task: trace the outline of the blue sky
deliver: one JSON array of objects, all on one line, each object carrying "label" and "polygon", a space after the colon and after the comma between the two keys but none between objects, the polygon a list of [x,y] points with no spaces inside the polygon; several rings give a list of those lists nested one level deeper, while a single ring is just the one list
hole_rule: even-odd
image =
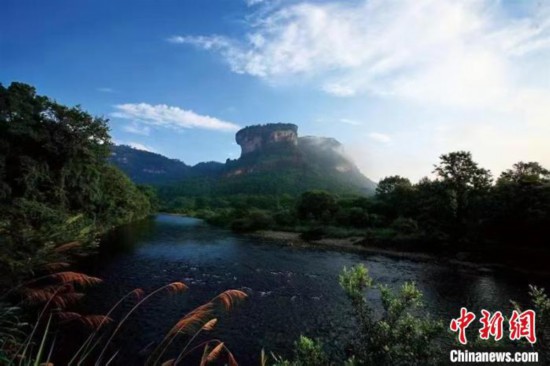
[{"label": "blue sky", "polygon": [[384,1],[380,0],[314,1],[272,0],[52,1],[4,0],[0,21],[0,82],[22,81],[35,85],[39,92],[68,105],[80,104],[93,114],[110,117],[113,140],[181,159],[188,164],[238,157],[240,150],[234,142],[235,130],[246,125],[271,122],[298,123],[300,135],[332,136],[341,141],[366,175],[376,180],[388,175],[401,174],[415,180],[430,173],[440,154],[459,149],[471,150],[477,161],[497,174],[519,160],[535,160],[550,166],[550,5],[542,1],[446,0]]}]

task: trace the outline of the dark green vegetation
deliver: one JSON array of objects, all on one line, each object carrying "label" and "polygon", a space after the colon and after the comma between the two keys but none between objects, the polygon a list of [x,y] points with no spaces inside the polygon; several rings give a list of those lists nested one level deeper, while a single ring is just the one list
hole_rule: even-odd
[{"label": "dark green vegetation", "polygon": [[66,243],[77,243],[82,248],[93,245],[96,235],[116,226],[143,218],[153,210],[150,199],[154,195],[150,188],[136,186],[119,170],[107,162],[111,143],[106,119],[93,117],[78,107],[66,107],[46,97],[37,95],[34,88],[28,85],[14,82],[8,87],[0,86],[0,286],[4,288],[15,285],[23,279],[40,273],[44,266],[56,262],[65,264],[66,260],[57,246]]},{"label": "dark green vegetation", "polygon": [[[98,235],[116,226],[143,218],[155,209],[155,193],[159,192],[161,209],[204,217],[211,222],[240,231],[274,229],[300,232],[305,240],[316,240],[328,237],[361,237],[361,244],[449,253],[466,252],[473,257],[507,260],[513,265],[522,260],[535,267],[538,257],[546,266],[548,229],[550,222],[550,172],[534,162],[516,164],[493,182],[490,172],[478,166],[468,152],[455,152],[442,156],[434,171],[435,179],[423,179],[415,184],[400,176],[383,178],[373,196],[366,195],[373,186],[340,151],[341,145],[333,139],[297,137],[295,125],[269,125],[245,129],[242,158],[221,163],[204,163],[189,167],[180,162],[125,147],[111,148],[106,119],[92,117],[80,109],[66,107],[36,93],[32,87],[17,82],[6,88],[0,85],[0,288],[5,291],[0,299],[0,362],[8,363],[21,355],[20,364],[29,365],[48,361],[47,348],[55,346],[51,333],[69,334],[75,323],[92,327],[92,332],[75,356],[104,361],[117,353],[108,346],[129,315],[151,296],[162,290],[179,293],[186,287],[178,281],[146,295],[138,288],[122,298],[112,309],[136,296],[136,304],[113,325],[111,315],[82,315],[69,309],[82,295],[82,287],[98,283],[99,279],[66,269],[74,258],[86,254]],[[379,364],[438,364],[447,357],[438,350],[438,339],[444,336],[439,322],[420,316],[421,294],[411,282],[394,291],[383,285],[374,285],[364,267],[343,271],[340,282],[352,305],[358,322],[358,329],[348,349],[348,365]],[[215,323],[211,304],[184,315],[151,355],[151,365],[158,362],[175,337],[186,331],[189,341],[173,364],[186,356],[195,334],[212,329]],[[295,360],[274,359],[280,365],[327,365],[333,363],[319,342],[303,337],[296,344]],[[542,290],[531,288],[533,307],[537,312],[539,346],[543,356],[548,354],[548,318],[550,302]],[[204,349],[204,363],[216,362],[222,354],[229,364],[236,364],[222,342],[216,340]],[[211,300],[228,310],[246,294],[231,290]],[[112,150],[111,161],[125,169],[136,181],[157,183],[156,189],[135,186],[123,173],[106,161]],[[364,294],[378,290],[382,304],[383,314],[375,314]],[[255,134],[259,132],[265,143],[256,145]],[[33,320],[30,327],[20,320],[21,315]],[[286,133],[275,135],[282,127]]]},{"label": "dark green vegetation", "polygon": [[[271,198],[275,200],[285,193],[295,197],[307,190],[320,189],[341,193],[371,194],[374,190],[375,184],[363,175],[347,156],[343,155],[341,143],[331,138],[289,136],[287,140],[269,140],[268,136],[288,126],[290,132],[295,133],[297,126],[287,124],[270,124],[261,126],[251,126],[239,131],[238,136],[246,135],[249,140],[238,140],[247,151],[238,159],[227,159],[225,164],[213,162],[200,163],[191,167],[182,162],[164,157],[160,155],[123,146],[115,146],[110,161],[126,173],[137,183],[155,184],[165,210],[176,212],[189,210],[188,199],[204,202],[230,199],[237,195],[258,195]],[[216,204],[207,203],[207,206],[221,206]]]},{"label": "dark green vegetation", "polygon": [[109,161],[123,171],[135,182],[139,184],[155,184],[166,183],[172,181],[178,181],[189,177],[191,172],[191,167],[180,161],[175,159],[170,159],[158,154],[135,149],[129,146],[123,145],[116,145],[112,147]]},{"label": "dark green vegetation", "polygon": [[196,177],[211,177],[216,176],[223,171],[224,164],[216,162],[205,162],[197,164],[194,166],[188,166],[183,162],[176,159],[170,159],[158,154],[137,149],[124,145],[116,145],[111,147],[111,153],[108,160],[114,165],[124,172],[133,181],[137,184],[152,184],[157,185],[173,183]]},{"label": "dark green vegetation", "polygon": [[[361,244],[402,250],[447,253],[452,256],[462,251],[461,258],[480,259],[518,264],[522,262],[534,265],[550,251],[546,242],[550,225],[550,172],[535,162],[520,162],[501,174],[494,183],[490,172],[478,166],[469,152],[454,152],[442,156],[439,163],[434,167],[435,179],[424,178],[415,184],[400,176],[388,177],[380,181],[373,196],[360,195],[352,191],[329,189],[307,191],[305,185],[296,185],[290,190],[283,182],[289,176],[264,176],[265,181],[250,174],[242,181],[235,180],[233,185],[223,185],[234,189],[225,191],[210,190],[210,196],[185,196],[182,188],[158,188],[166,210],[199,216],[215,224],[227,226],[237,231],[273,230],[300,232],[305,240],[315,240],[327,237],[363,237]],[[200,187],[207,189],[206,183]]]},{"label": "dark green vegetation", "polygon": [[[431,318],[422,311],[422,295],[413,282],[406,282],[395,292],[384,284],[375,284],[364,265],[357,265],[350,269],[345,268],[340,276],[340,285],[345,292],[352,305],[358,325],[347,352],[349,358],[342,363],[333,360],[325,351],[321,342],[303,336],[296,342],[293,358],[287,359],[275,356],[275,366],[306,366],[329,365],[359,366],[366,365],[441,365],[449,363],[449,349],[460,349],[474,351],[502,351],[519,350],[533,352],[538,352],[539,364],[546,364],[550,358],[550,344],[548,340],[550,333],[550,300],[544,290],[530,285],[530,304],[527,305],[537,313],[537,342],[533,345],[503,339],[498,343],[491,339],[487,340],[477,339],[466,346],[457,346],[456,335],[446,331],[443,322]],[[376,314],[372,307],[373,297],[370,292],[379,292],[383,310],[382,314]],[[471,329],[471,339],[477,338],[477,330]],[[512,301],[515,310],[522,311],[521,306]]]},{"label": "dark green vegetation", "polygon": [[[362,245],[388,247],[401,250],[446,253],[453,257],[460,251],[462,259],[481,259],[495,261],[531,263],[531,258],[545,258],[538,255],[549,251],[544,238],[548,237],[550,224],[550,172],[535,162],[520,162],[501,174],[495,181],[489,171],[478,166],[469,152],[460,151],[442,155],[433,172],[434,179],[424,178],[414,184],[408,178],[393,176],[381,180],[376,188],[343,153],[341,144],[332,138],[298,137],[296,124],[270,124],[247,127],[237,133],[237,141],[242,147],[241,158],[220,163],[205,163],[190,167],[158,155],[127,148],[116,148],[117,158],[112,161],[129,173],[143,178],[154,169],[147,161],[160,162],[158,174],[165,176],[163,184],[156,184],[161,210],[201,217],[212,223],[241,231],[272,230],[300,232],[304,240],[315,240],[327,237],[362,237]],[[186,177],[176,183],[167,183],[171,164],[179,164]],[[120,149],[124,150],[124,163],[119,158]]]}]

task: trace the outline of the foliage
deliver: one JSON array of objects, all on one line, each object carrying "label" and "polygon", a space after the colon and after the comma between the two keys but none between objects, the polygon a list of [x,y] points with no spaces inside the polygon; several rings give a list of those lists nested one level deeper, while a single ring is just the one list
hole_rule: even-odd
[{"label": "foliage", "polygon": [[399,216],[410,215],[411,211],[411,206],[413,198],[414,189],[409,179],[398,176],[391,176],[383,179],[378,183],[376,190],[376,196],[378,203],[378,208],[380,212],[390,220],[394,219]]},{"label": "foliage", "polygon": [[[407,365],[416,364],[420,365],[437,364],[438,360],[438,351],[434,341],[440,336],[443,329],[442,324],[429,318],[414,315],[416,310],[422,307],[422,294],[413,283],[405,283],[396,294],[386,285],[375,286],[366,269],[362,264],[349,269],[345,268],[340,277],[340,283],[352,303],[359,325],[359,329],[353,344],[354,363],[358,365]],[[365,298],[364,292],[376,287],[380,292],[384,313],[380,319],[376,319],[373,311]]]},{"label": "foliage", "polygon": [[[349,351],[350,357],[341,364],[348,366],[369,365],[421,365],[440,364],[442,355],[437,343],[443,332],[443,323],[418,314],[418,310],[422,307],[422,294],[413,283],[405,283],[396,294],[386,285],[376,285],[364,265],[360,264],[351,268],[344,268],[338,280],[350,300],[358,322],[358,328]],[[321,342],[303,336],[296,342],[293,358],[289,360],[273,355],[275,361],[274,366],[300,366],[331,365],[337,363],[330,360],[324,351]],[[380,317],[376,317],[366,298],[365,292],[374,289],[379,289],[384,314]]]},{"label": "foliage", "polygon": [[521,247],[526,258],[514,254],[514,259],[529,261],[528,257],[543,258],[538,253],[547,253],[548,249],[544,240],[549,234],[550,220],[550,176],[547,170],[535,162],[518,162],[513,168],[502,173],[495,184],[491,184],[491,175],[474,161],[470,153],[458,151],[441,156],[435,170],[435,179],[424,178],[413,185],[408,179],[398,176],[387,177],[380,181],[374,197],[364,196],[351,193],[337,193],[333,190],[306,190],[297,196],[287,193],[273,193],[270,184],[284,190],[285,185],[276,178],[269,183],[262,178],[252,189],[248,184],[254,182],[253,176],[246,177],[246,184],[235,183],[241,194],[221,194],[213,192],[209,195],[179,196],[164,207],[168,210],[203,217],[212,223],[241,231],[269,229],[301,232],[303,240],[313,241],[328,237],[341,237],[362,236],[366,245],[380,245],[409,250],[450,252],[469,251],[482,258],[491,255],[493,261],[496,247],[502,255],[502,261],[510,257],[505,254]]},{"label": "foliage", "polygon": [[5,302],[0,302],[0,364],[8,364],[10,359],[9,355],[19,346],[26,335],[25,331],[27,324],[21,321],[21,308]]},{"label": "foliage", "polygon": [[309,191],[304,193],[303,193],[297,205],[297,211],[300,218],[310,218],[316,220],[327,222],[333,217],[338,208],[335,197],[329,193],[324,191]]},{"label": "foliage", "polygon": [[262,210],[252,209],[243,217],[236,219],[231,223],[231,227],[233,231],[240,232],[245,232],[252,231],[269,229],[273,224],[273,219],[270,213]]},{"label": "foliage", "polygon": [[44,263],[63,256],[59,253],[52,253],[52,249],[58,245],[72,241],[79,241],[82,247],[93,245],[94,235],[119,225],[145,217],[152,209],[150,201],[153,194],[138,188],[122,173],[106,162],[110,149],[110,138],[106,119],[92,116],[78,107],[66,107],[44,96],[37,95],[34,88],[25,84],[14,82],[7,88],[0,84],[0,241],[1,287],[8,287],[33,274]]},{"label": "foliage", "polygon": [[457,237],[462,235],[469,219],[471,219],[480,212],[479,207],[480,199],[488,192],[491,186],[491,175],[489,171],[479,167],[477,163],[473,161],[471,152],[459,151],[440,156],[441,163],[435,166],[434,174],[436,173],[444,188],[446,196],[444,201],[445,207],[447,207],[454,222],[452,234]]},{"label": "foliage", "polygon": [[[536,335],[537,341],[533,346],[539,353],[541,360],[550,361],[550,299],[544,289],[529,284],[529,295],[532,308],[530,308],[536,312]],[[522,311],[520,304],[512,300],[512,304],[517,311]]]},{"label": "foliage", "polygon": [[329,363],[328,358],[323,349],[321,342],[318,340],[314,340],[304,336],[300,336],[299,340],[294,343],[294,355],[293,360],[287,360],[275,355],[273,355],[275,362],[272,366],[311,366],[328,365]]}]

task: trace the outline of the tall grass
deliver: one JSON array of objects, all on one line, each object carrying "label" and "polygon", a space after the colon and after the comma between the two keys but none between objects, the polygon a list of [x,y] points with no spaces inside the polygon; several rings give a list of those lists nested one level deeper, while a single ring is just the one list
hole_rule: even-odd
[{"label": "tall grass", "polygon": [[[67,366],[86,365],[109,365],[118,357],[120,350],[112,351],[113,342],[131,316],[150,299],[163,293],[170,294],[180,294],[187,290],[188,286],[182,282],[173,282],[147,293],[141,289],[134,289],[117,301],[105,315],[83,315],[66,309],[81,298],[82,294],[76,290],[82,287],[101,283],[100,279],[82,273],[66,271],[53,273],[32,280],[20,286],[16,291],[22,298],[22,304],[33,305],[42,304],[34,325],[24,340],[15,351],[11,351],[10,357],[3,360],[7,365],[30,366],[48,365],[52,366],[51,357],[55,352],[55,340],[52,336],[54,327],[60,328],[65,323],[79,323],[89,328],[90,332],[84,341],[73,354]],[[185,314],[175,323],[155,349],[150,354],[144,365],[179,365],[190,354],[202,348],[204,353],[199,364],[204,365],[214,362],[224,356],[228,365],[237,365],[235,358],[223,342],[217,339],[209,340],[194,344],[199,334],[213,330],[222,314],[230,311],[248,295],[238,290],[227,290],[204,304]],[[186,337],[187,341],[174,358],[167,360],[162,359],[178,337]],[[135,299],[135,303],[116,323],[112,314],[122,303]]]},{"label": "tall grass", "polygon": [[[71,252],[79,249],[81,244],[74,240],[48,249],[56,255],[44,259],[35,272],[41,274],[10,289],[0,296],[0,365],[37,366],[41,365],[54,366],[50,359],[56,352],[55,332],[63,333],[65,324],[80,324],[88,329],[89,334],[71,355],[67,366],[94,365],[109,365],[119,356],[120,350],[113,350],[113,343],[133,314],[153,297],[163,294],[180,294],[188,290],[188,286],[182,282],[173,282],[147,293],[142,289],[134,289],[119,299],[106,314],[81,314],[68,309],[83,297],[82,289],[101,283],[101,279],[78,272],[67,270],[70,261],[63,260]],[[183,315],[171,328],[145,361],[145,365],[179,365],[192,353],[203,348],[203,356],[199,364],[204,365],[214,362],[223,356],[229,365],[237,365],[234,356],[220,340],[212,339],[195,344],[199,334],[212,331],[223,314],[230,311],[248,295],[238,290],[228,290],[216,296],[206,303]],[[22,308],[35,309],[37,315],[32,328],[18,319]],[[176,351],[177,357],[164,361],[165,355],[179,337],[187,339],[182,348]],[[127,301],[135,301],[132,307],[117,320],[113,316],[118,308]],[[8,305],[18,298],[18,306]],[[27,326],[27,332],[22,327]]]}]

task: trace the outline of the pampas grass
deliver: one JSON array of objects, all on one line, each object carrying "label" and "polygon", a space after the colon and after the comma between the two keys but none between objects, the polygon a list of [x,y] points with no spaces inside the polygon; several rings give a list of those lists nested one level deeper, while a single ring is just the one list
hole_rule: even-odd
[{"label": "pampas grass", "polygon": [[[14,289],[21,297],[22,303],[35,306],[42,306],[34,326],[27,338],[12,358],[10,365],[29,366],[34,365],[51,364],[50,357],[55,345],[55,339],[50,341],[48,337],[51,330],[55,325],[62,326],[68,323],[78,323],[92,330],[90,334],[74,354],[68,364],[70,366],[89,364],[90,360],[96,365],[108,365],[118,356],[120,349],[108,356],[108,351],[112,343],[130,317],[151,298],[162,293],[171,294],[180,294],[188,290],[186,283],[175,281],[148,293],[139,288],[132,290],[117,301],[105,315],[84,315],[66,309],[80,300],[84,294],[76,291],[76,287],[85,287],[102,283],[101,279],[78,272],[70,271],[59,271],[32,279]],[[160,343],[150,354],[145,365],[158,365],[169,348],[178,337],[187,337],[187,341],[176,358],[163,362],[162,365],[176,365],[197,349],[204,348],[201,366],[215,361],[223,355],[227,357],[226,362],[232,366],[238,364],[224,343],[216,339],[207,341],[193,347],[193,343],[200,333],[213,331],[221,314],[234,310],[232,309],[248,296],[240,290],[227,290],[213,298],[208,302],[183,315],[168,331]],[[122,317],[117,323],[111,315],[121,304],[130,299],[135,299],[135,304]],[[64,263],[59,262],[44,267],[51,271],[66,267]],[[69,250],[79,244],[75,242],[58,247],[62,251]],[[37,334],[41,334],[39,346],[35,353],[33,343]],[[45,357],[47,345],[50,349],[49,354]],[[108,326],[113,324],[114,328]]]}]

